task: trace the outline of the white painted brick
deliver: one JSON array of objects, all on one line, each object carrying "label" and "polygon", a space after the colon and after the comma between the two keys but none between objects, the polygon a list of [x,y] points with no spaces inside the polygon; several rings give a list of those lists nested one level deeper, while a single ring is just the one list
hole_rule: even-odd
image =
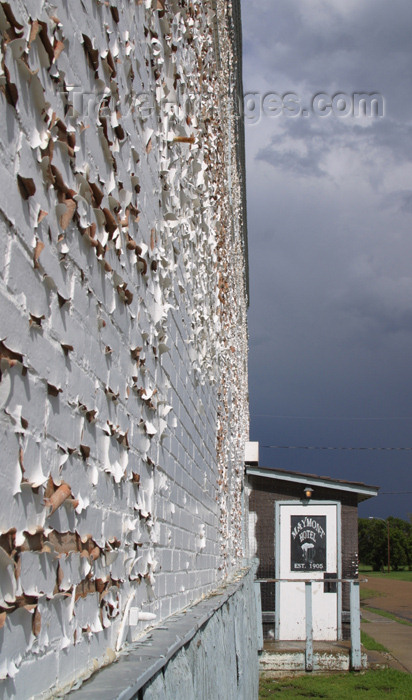
[{"label": "white painted brick", "polygon": [[4,278],[7,270],[7,266],[9,258],[8,250],[11,243],[11,239],[8,235],[8,227],[7,223],[4,218],[0,214],[0,277]]},{"label": "white painted brick", "polygon": [[7,293],[2,289],[0,312],[0,336],[6,343],[9,349],[23,354],[27,352],[29,329],[28,318],[22,315],[15,301],[8,297]]},{"label": "white painted brick", "polygon": [[168,595],[168,597],[164,598],[160,601],[160,604],[159,615],[161,619],[164,619],[168,617],[172,614],[171,611],[171,599]]},{"label": "white painted brick", "polygon": [[[236,185],[227,197],[228,170],[215,160],[214,140],[219,129],[225,151],[238,147],[225,115],[234,107],[226,97],[220,106],[214,97],[226,93],[226,60],[232,60],[225,5],[218,6],[219,34],[209,38],[208,2],[200,4],[194,20],[200,43],[212,39],[209,57],[217,76],[204,78],[204,90],[189,66],[196,58],[182,8],[183,34],[177,26],[172,30],[180,35],[176,60],[183,75],[182,100],[190,92],[194,109],[211,113],[209,133],[170,111],[160,102],[144,122],[137,107],[127,115],[129,102],[142,87],[155,95],[154,69],[164,78],[177,70],[167,51],[161,65],[148,37],[163,34],[158,15],[145,5],[118,4],[119,26],[104,3],[91,13],[87,3],[74,14],[59,0],[53,10],[61,23],[46,25],[52,47],[59,38],[65,46],[51,68],[39,34],[27,50],[39,100],[42,94],[55,115],[53,124],[45,124],[48,106],[35,103],[23,72],[19,69],[7,45],[5,60],[19,94],[18,111],[4,103],[10,142],[0,137],[1,218],[0,269],[0,337],[9,349],[21,354],[29,372],[23,377],[19,364],[3,373],[2,392],[7,412],[0,415],[3,451],[0,478],[8,507],[0,512],[0,531],[46,528],[71,537],[76,546],[99,547],[89,576],[107,579],[110,573],[120,583],[110,590],[113,620],[107,629],[99,631],[100,609],[95,591],[77,599],[75,617],[70,618],[70,603],[56,596],[45,567],[42,580],[53,599],[43,605],[42,633],[33,648],[40,659],[55,659],[44,679],[44,688],[58,687],[102,659],[106,648],[114,646],[127,599],[134,594],[133,606],[148,606],[153,581],[159,621],[207,593],[242,555],[237,539],[241,514],[229,512],[222,531],[232,534],[224,541],[220,529],[223,499],[217,484],[219,468],[228,470],[229,504],[242,484],[230,475],[242,448],[229,433],[216,451],[218,408],[226,431],[233,422],[233,434],[248,432],[245,385],[246,315],[241,258],[241,189]],[[102,207],[125,220],[124,192],[128,190],[141,215],[135,223],[133,210],[117,241],[109,241],[105,253],[106,268],[78,226],[79,220],[97,221],[93,206],[85,206],[63,230],[58,213],[65,195],[91,198],[86,179],[96,184],[103,193]],[[107,110],[118,113],[125,137],[120,143],[108,118],[106,125],[109,144],[96,125],[97,113],[86,113],[78,90],[77,111],[64,106],[75,98],[56,89],[53,70],[91,95],[96,91],[95,71],[86,55],[83,34],[97,50],[98,75],[112,93]],[[211,154],[214,180],[199,186],[193,176],[195,159],[203,159],[203,150],[188,144],[166,144],[165,117],[169,133],[193,133]],[[51,178],[44,182],[39,143],[50,135],[53,143],[52,166],[59,170],[68,192],[56,192]],[[237,334],[227,339],[237,350],[233,358],[223,353],[216,359],[216,343],[225,341],[209,320],[212,313]],[[62,481],[70,486],[70,497],[50,516],[44,503],[45,489],[57,489]],[[28,18],[44,20],[36,1],[22,0],[16,11],[28,37]],[[63,584],[78,583],[87,559],[69,572],[65,569],[81,559],[78,550],[64,559]],[[227,263],[230,286],[227,308],[215,302],[218,277]],[[27,566],[44,555],[25,551],[22,586],[30,590],[40,575]],[[138,244],[148,246],[143,255],[149,266],[145,275],[138,271],[135,252],[126,249],[127,231]],[[17,187],[16,172],[33,179],[36,192],[24,201]],[[233,225],[233,238],[221,239],[220,260],[215,268],[217,236],[227,217]],[[217,389],[239,399],[243,413],[235,413],[217,397]],[[34,653],[28,648],[17,678],[26,678]],[[123,303],[116,287],[124,282],[134,297],[130,305]],[[131,386],[154,390],[151,409]],[[160,437],[160,408],[165,402],[172,408]],[[39,330],[29,326],[29,312],[46,315]],[[44,243],[37,270],[32,263],[36,239]],[[217,69],[214,45],[224,45],[222,72]],[[215,185],[221,189],[221,210],[211,203],[210,196]],[[171,281],[171,294],[157,283],[166,268]],[[171,229],[166,218],[171,210],[185,223]],[[109,45],[118,75],[103,65]],[[77,148],[69,158],[65,133],[73,133]],[[159,358],[153,353],[162,338],[170,350]],[[193,208],[185,195],[198,188],[199,200]],[[140,368],[129,352],[135,347],[142,347]],[[205,549],[199,550],[199,526],[205,526]],[[150,150],[143,135],[149,125],[154,131]],[[39,671],[34,670],[33,688],[43,689]],[[132,564],[145,578],[128,580]],[[47,384],[63,389],[56,398],[47,393]],[[114,402],[104,393],[108,386],[120,396]],[[95,236],[105,244],[103,222]],[[41,223],[37,222],[39,207],[48,213]],[[85,417],[85,411],[96,411],[92,424]],[[167,184],[168,194],[159,205],[163,185]],[[150,260],[158,260],[159,270],[150,270]],[[208,381],[211,371],[218,378],[215,386]],[[22,481],[21,461],[30,484]],[[65,355],[60,343],[73,346]],[[139,177],[139,194],[131,176]],[[239,173],[232,172],[231,182],[238,182]],[[205,336],[205,349],[196,339]],[[30,482],[43,484],[34,491]]]},{"label": "white painted brick", "polygon": [[172,550],[168,549],[164,550],[162,550],[161,555],[161,561],[162,569],[166,572],[168,572],[172,571],[172,558],[173,554]]},{"label": "white painted brick", "polygon": [[7,398],[4,399],[3,408],[12,416],[16,416],[20,415],[27,420],[30,416],[29,425],[29,430],[42,430],[44,427],[44,420],[47,391],[46,386],[43,382],[38,381],[30,372],[23,372],[21,367],[18,365],[4,373],[3,381],[8,384]]},{"label": "white painted brick", "polygon": [[81,440],[81,433],[83,420],[79,414],[75,414],[71,409],[59,395],[57,397],[49,395],[48,400],[49,405],[48,416],[46,426],[47,433],[63,446],[67,446],[71,448],[76,448],[80,446]]},{"label": "white painted brick", "polygon": [[45,334],[40,330],[31,330],[30,337],[24,342],[23,349],[23,353],[28,356],[28,362],[38,375],[42,379],[56,387],[63,387],[66,376],[66,367],[64,355],[59,345],[49,340]]},{"label": "white painted brick", "polygon": [[1,682],[1,691],[4,698],[26,698],[36,696],[43,692],[45,688],[50,688],[54,686],[59,678],[58,667],[58,657],[54,652],[50,652],[44,655],[37,655],[29,660],[24,660],[17,675],[13,679],[9,678]]}]

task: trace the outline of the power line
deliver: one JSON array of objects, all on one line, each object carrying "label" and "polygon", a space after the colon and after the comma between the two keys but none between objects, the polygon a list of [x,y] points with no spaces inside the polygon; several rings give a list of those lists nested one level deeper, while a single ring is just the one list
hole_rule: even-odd
[{"label": "power line", "polygon": [[412,420],[412,416],[401,416],[379,417],[353,417],[345,416],[341,417],[331,416],[311,416],[293,415],[271,414],[262,414],[252,413],[252,419],[255,417],[263,417],[280,419],[307,420],[339,421],[355,421],[353,422],[362,421],[382,421],[405,420]]},{"label": "power line", "polygon": [[301,446],[279,445],[262,445],[261,447],[269,449],[281,449],[304,450],[321,450],[354,451],[412,451],[412,447],[366,447],[330,446]]}]

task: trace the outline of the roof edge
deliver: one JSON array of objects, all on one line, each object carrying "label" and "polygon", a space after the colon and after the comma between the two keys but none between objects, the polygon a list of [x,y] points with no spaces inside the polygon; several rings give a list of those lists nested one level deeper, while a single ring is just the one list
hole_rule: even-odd
[{"label": "roof edge", "polygon": [[356,493],[364,500],[371,497],[378,496],[379,486],[366,485],[360,482],[352,482],[340,480],[336,480],[330,477],[324,477],[311,474],[307,474],[291,472],[264,467],[250,466],[246,466],[246,474],[249,476],[257,476],[274,479],[281,481],[288,481],[296,483],[310,484],[335,490]]}]

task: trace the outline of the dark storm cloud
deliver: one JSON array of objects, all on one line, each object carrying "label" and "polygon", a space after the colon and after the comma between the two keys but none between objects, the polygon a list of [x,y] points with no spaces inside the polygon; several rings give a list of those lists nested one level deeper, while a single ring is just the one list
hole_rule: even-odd
[{"label": "dark storm cloud", "polygon": [[328,174],[321,169],[319,161],[322,155],[313,143],[306,146],[304,155],[295,150],[289,149],[280,151],[279,147],[282,137],[272,137],[272,141],[270,146],[260,150],[256,156],[257,160],[262,160],[279,169],[286,169],[299,175],[307,175],[308,173],[312,176],[322,177]]},{"label": "dark storm cloud", "polygon": [[[412,139],[411,2],[407,1],[359,0],[244,0],[242,10],[244,41],[244,87],[259,99],[256,123],[246,119],[247,173],[251,299],[250,318],[250,386],[252,427],[251,438],[266,444],[312,444],[358,445],[373,444],[412,445],[412,372]],[[350,462],[335,452],[333,461],[323,455],[263,451],[262,463],[380,484],[388,491],[391,479],[396,478],[400,489],[412,490],[404,452],[388,465],[387,458],[354,453]],[[378,92],[385,100],[384,117],[322,116],[311,113],[292,117],[284,112],[274,118],[262,112],[262,98],[269,92],[297,94],[301,108],[309,105],[313,95],[321,91],[332,97],[337,92]],[[399,507],[404,518],[412,505],[381,499],[378,505],[363,506],[384,517]],[[262,418],[260,414],[296,416],[295,420]],[[297,416],[311,417],[306,422]]]},{"label": "dark storm cloud", "polygon": [[[341,118],[331,116],[329,120],[313,119],[310,123],[303,119],[284,118],[282,122],[260,125],[268,136],[268,141],[257,151],[255,158],[266,162],[276,168],[286,170],[310,177],[332,177],[325,164],[325,160],[333,151],[345,149],[356,154],[363,153],[362,162],[373,169],[377,149],[386,158],[388,167],[398,167],[401,163],[412,162],[412,127],[388,119],[375,121],[368,126],[346,122]],[[389,194],[385,201],[389,207],[391,202],[396,204],[396,196],[394,192],[393,199]],[[408,212],[408,196],[401,205],[404,210]],[[385,176],[385,168],[382,168],[381,176]],[[373,175],[377,177],[378,173],[374,170]],[[272,134],[269,130],[272,125]]]},{"label": "dark storm cloud", "polygon": [[[275,5],[271,2],[243,4],[243,8],[246,54],[251,53],[251,61],[245,72],[247,87],[250,77],[256,74],[255,68],[270,83],[280,80],[289,80],[295,85],[303,82],[319,90],[324,90],[335,85],[337,90],[385,90],[389,96],[395,93],[399,84],[406,88],[411,82],[409,45],[412,20],[412,6],[409,0],[390,2],[383,0],[368,0],[361,2],[303,2],[299,0],[280,0]],[[405,94],[404,99],[411,100],[410,96]]]},{"label": "dark storm cloud", "polygon": [[403,211],[408,213],[412,213],[412,190],[400,190],[391,192],[384,197],[382,201],[382,208],[388,208],[399,209]]},{"label": "dark storm cloud", "polygon": [[343,294],[336,306],[350,312],[351,316],[355,317],[365,322],[372,322],[374,326],[369,326],[368,332],[369,336],[373,336],[375,343],[389,334],[405,333],[412,334],[412,277],[402,277],[395,279],[387,277],[379,277],[365,274],[365,276],[358,279],[356,283]]},{"label": "dark storm cloud", "polygon": [[276,168],[285,171],[285,170],[308,177],[331,177],[324,162],[328,156],[335,148],[344,148],[358,151],[360,141],[370,146],[374,135],[364,132],[367,130],[354,126],[348,133],[348,128],[339,121],[317,122],[308,123],[301,119],[292,120],[284,119],[275,133],[270,135],[268,143],[258,150],[255,157],[257,161],[264,161]]}]

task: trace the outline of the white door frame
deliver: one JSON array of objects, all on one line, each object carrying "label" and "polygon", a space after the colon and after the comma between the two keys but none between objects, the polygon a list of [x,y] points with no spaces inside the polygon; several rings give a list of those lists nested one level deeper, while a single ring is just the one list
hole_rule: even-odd
[{"label": "white door frame", "polygon": [[[337,585],[337,635],[338,639],[342,639],[342,585],[341,581],[342,577],[341,516],[341,505],[340,501],[324,500],[307,500],[297,499],[285,501],[275,501],[275,578],[280,579],[280,509],[282,505],[290,506],[336,506],[336,515],[337,519],[336,528],[337,541],[336,545],[337,557],[337,577],[339,581]],[[275,588],[275,639],[279,639],[280,611],[279,596],[280,598],[280,584],[276,581]],[[303,574],[301,578],[307,578]],[[311,577],[307,576],[308,580]]]}]

